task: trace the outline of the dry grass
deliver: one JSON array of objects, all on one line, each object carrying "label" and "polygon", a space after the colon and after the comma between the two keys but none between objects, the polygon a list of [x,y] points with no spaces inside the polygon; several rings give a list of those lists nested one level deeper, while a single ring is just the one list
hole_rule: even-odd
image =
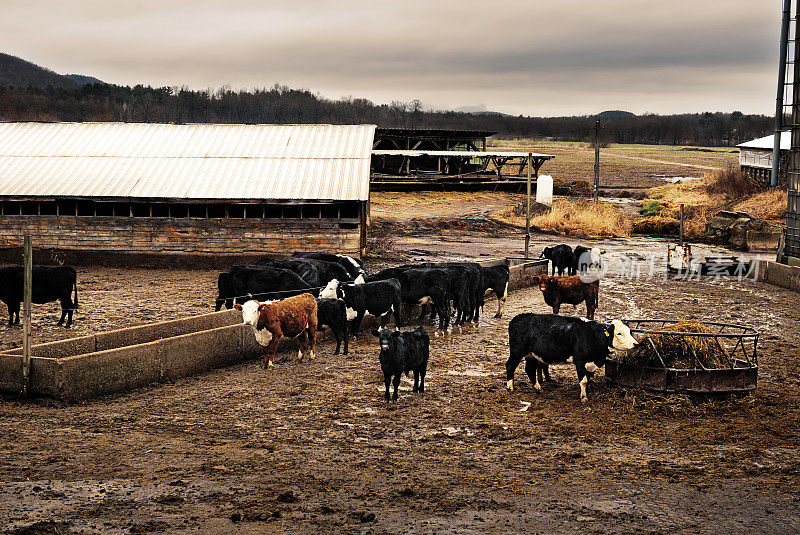
[{"label": "dry grass", "polygon": [[757,193],[749,198],[734,205],[735,211],[743,211],[756,218],[767,220],[774,220],[785,219],[788,200],[788,195],[785,189],[777,188],[779,189],[771,189]]},{"label": "dry grass", "polygon": [[[726,368],[730,366],[724,352],[719,345],[716,339],[709,337],[701,337],[666,335],[650,335],[658,355],[650,343],[643,340],[633,349],[622,353],[619,366],[629,368],[662,367],[662,358],[664,366],[672,368],[691,369],[702,367],[709,368]],[[658,329],[662,331],[696,333],[710,333],[714,332],[701,323],[694,321],[683,321]]]},{"label": "dry grass", "polygon": [[[629,236],[631,231],[631,222],[622,212],[619,207],[608,203],[597,203],[587,200],[570,200],[562,199],[554,202],[551,210],[532,217],[530,224],[541,231],[580,237],[614,237]],[[515,209],[509,209],[499,215],[499,219],[515,225],[524,225],[525,221],[524,215],[519,215],[519,211]]]}]

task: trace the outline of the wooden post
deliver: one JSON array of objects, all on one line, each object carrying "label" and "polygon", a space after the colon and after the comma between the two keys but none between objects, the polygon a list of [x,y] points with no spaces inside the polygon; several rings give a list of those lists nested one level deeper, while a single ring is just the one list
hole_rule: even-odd
[{"label": "wooden post", "polygon": [[683,246],[684,226],[684,203],[680,204],[680,228],[679,243],[681,247]]},{"label": "wooden post", "polygon": [[32,277],[32,247],[30,235],[24,235],[23,264],[23,349],[22,372],[23,377],[22,396],[25,397],[28,395],[30,379],[30,365],[31,361],[30,346],[31,322]]},{"label": "wooden post", "polygon": [[525,254],[525,258],[529,259],[530,230],[530,220],[531,198],[531,175],[532,171],[531,167],[532,157],[532,153],[528,153],[527,176],[527,195],[526,218]]},{"label": "wooden post", "polygon": [[595,126],[595,134],[594,138],[595,146],[595,153],[594,176],[594,201],[597,202],[599,195],[599,173],[600,169],[599,152],[599,136],[600,122],[601,121],[597,120]]}]

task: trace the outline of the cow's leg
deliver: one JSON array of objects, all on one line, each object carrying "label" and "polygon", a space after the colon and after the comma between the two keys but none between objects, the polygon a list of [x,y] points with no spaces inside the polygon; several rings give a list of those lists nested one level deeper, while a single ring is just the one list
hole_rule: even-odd
[{"label": "cow's leg", "polygon": [[331,328],[332,334],[334,335],[336,342],[336,346],[335,350],[333,354],[338,355],[340,351],[342,341],[342,337],[339,329],[335,328]]},{"label": "cow's leg", "polygon": [[280,331],[272,333],[273,335],[271,340],[266,349],[266,352],[264,357],[263,368],[265,369],[274,367],[274,356],[277,350],[278,343],[282,335]]},{"label": "cow's leg", "polygon": [[343,355],[347,355],[349,352],[349,336],[350,338],[347,321],[345,322],[342,328],[343,330],[344,344],[344,348]]},{"label": "cow's leg", "polygon": [[15,324],[19,324],[20,322],[20,303],[16,303],[16,305],[12,313],[13,317],[15,318],[13,323]]},{"label": "cow's leg", "polygon": [[559,314],[560,307],[560,303],[557,303],[553,305],[553,313],[555,314]]},{"label": "cow's leg", "polygon": [[578,376],[580,388],[580,399],[582,403],[587,403],[588,399],[586,391],[586,386],[588,382],[588,378],[583,364],[579,364],[577,362],[575,363],[576,371]]},{"label": "cow's leg", "polygon": [[549,372],[549,365],[543,365],[542,368],[544,375],[544,380],[548,382],[553,382],[553,380],[550,375]]},{"label": "cow's leg", "polygon": [[298,338],[299,347],[298,352],[298,360],[302,361],[304,356],[307,352],[308,344],[308,336],[306,331],[304,330]]},{"label": "cow's leg", "polygon": [[586,302],[587,310],[587,319],[592,320],[594,320],[595,307],[590,298],[587,298]]},{"label": "cow's leg", "polygon": [[425,389],[424,383],[425,381],[426,371],[427,370],[424,369],[420,370],[420,384],[417,392],[424,393]]},{"label": "cow's leg", "polygon": [[541,391],[541,386],[538,379],[537,373],[539,368],[539,364],[536,359],[531,356],[526,356],[525,369],[526,373],[528,376],[534,389],[537,391]]},{"label": "cow's leg", "polygon": [[419,384],[419,371],[415,369],[416,370],[413,370],[414,381],[413,392],[416,393],[418,392]]},{"label": "cow's leg", "polygon": [[397,328],[403,326],[401,315],[402,300],[398,300],[392,304],[392,312],[394,321]]},{"label": "cow's leg", "polygon": [[315,360],[316,335],[317,331],[317,326],[316,322],[310,322],[306,330],[308,337],[308,341],[310,348],[310,359]]},{"label": "cow's leg", "polygon": [[390,390],[391,376],[386,374],[384,374],[385,392],[385,401],[388,402],[390,401]]},{"label": "cow's leg", "polygon": [[397,401],[398,397],[398,393],[399,385],[401,381],[401,375],[402,375],[399,371],[393,378],[393,394],[392,399],[393,401]]},{"label": "cow's leg", "polygon": [[351,331],[353,338],[357,338],[358,333],[366,311],[359,310],[356,316],[351,323]]},{"label": "cow's leg", "polygon": [[495,318],[501,318],[503,313],[503,309],[506,301],[506,297],[499,297],[498,300],[498,309],[495,315]]},{"label": "cow's leg", "polygon": [[506,387],[509,391],[513,391],[514,373],[519,364],[523,357],[522,352],[517,352],[512,349],[510,356],[506,363]]},{"label": "cow's leg", "polygon": [[14,310],[10,303],[7,306],[9,315],[8,326],[10,327],[13,325],[14,321]]}]

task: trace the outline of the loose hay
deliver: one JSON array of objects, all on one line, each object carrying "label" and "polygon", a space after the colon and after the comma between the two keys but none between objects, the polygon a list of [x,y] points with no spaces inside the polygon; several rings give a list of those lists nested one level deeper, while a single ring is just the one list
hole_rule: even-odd
[{"label": "loose hay", "polygon": [[[713,337],[702,337],[675,335],[654,334],[650,335],[653,345],[644,337],[635,348],[623,353],[620,358],[620,367],[628,369],[650,367],[661,367],[665,365],[669,368],[691,369],[703,367],[711,369],[731,367],[719,340]],[[715,333],[701,323],[692,321],[681,321],[659,329],[661,331],[696,333]],[[654,350],[653,344],[659,353]],[[658,354],[662,355],[660,360]]]}]

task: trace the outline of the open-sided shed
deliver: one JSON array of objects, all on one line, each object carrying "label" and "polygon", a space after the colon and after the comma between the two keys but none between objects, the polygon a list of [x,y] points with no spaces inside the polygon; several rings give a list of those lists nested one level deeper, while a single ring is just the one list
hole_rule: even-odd
[{"label": "open-sided shed", "polygon": [[0,123],[0,251],[19,248],[24,234],[32,235],[37,248],[58,251],[128,255],[174,255],[283,254],[296,250],[332,250],[359,255],[365,244],[370,162],[375,125],[266,125],[87,123]]}]

